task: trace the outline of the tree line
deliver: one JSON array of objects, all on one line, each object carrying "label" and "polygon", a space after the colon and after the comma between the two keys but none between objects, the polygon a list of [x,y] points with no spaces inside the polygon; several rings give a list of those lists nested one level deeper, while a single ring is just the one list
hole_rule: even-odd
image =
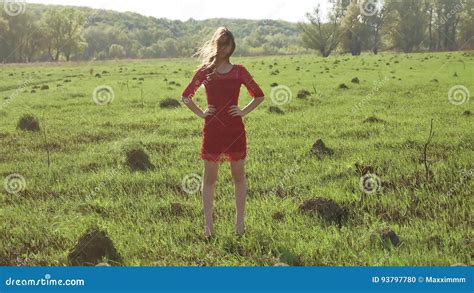
[{"label": "tree line", "polygon": [[302,37],[305,47],[317,50],[326,57],[336,50],[354,55],[359,55],[364,51],[371,51],[376,54],[381,50],[392,50],[408,53],[416,51],[441,51],[466,50],[474,48],[474,0],[469,0],[342,0],[333,2],[325,19],[319,5],[313,11],[306,14],[309,23],[300,23],[299,27],[303,33]]},{"label": "tree line", "polygon": [[79,7],[33,4],[28,4],[22,13],[10,13],[1,1],[0,7],[5,7],[0,13],[0,59],[3,63],[16,62],[122,59],[127,58],[166,58],[191,56],[204,40],[208,39],[217,27],[224,25],[229,27],[235,34],[237,45],[235,56],[244,56],[309,53],[317,51],[327,58],[333,51],[358,55],[365,51],[371,51],[376,54],[382,50],[393,50],[402,52],[459,50],[474,49],[474,0],[328,0],[332,2],[326,17],[318,6],[306,15],[309,22],[295,23],[276,20],[210,19],[200,21],[192,19],[184,21],[147,17],[131,12],[121,13],[113,11]]},{"label": "tree line", "polygon": [[[130,58],[155,58],[190,57],[205,39],[210,38],[217,27],[225,25],[231,28],[236,37],[238,46],[234,55],[241,56],[307,53],[311,51],[303,47],[297,24],[284,21],[268,20],[224,19],[211,19],[199,21],[192,19],[185,21],[148,17],[129,12],[123,13],[107,10],[100,10],[91,8],[34,4],[28,4],[22,13],[12,15],[4,10],[0,10],[0,62],[19,62],[73,60],[96,60]],[[0,1],[0,7],[5,7]]]}]

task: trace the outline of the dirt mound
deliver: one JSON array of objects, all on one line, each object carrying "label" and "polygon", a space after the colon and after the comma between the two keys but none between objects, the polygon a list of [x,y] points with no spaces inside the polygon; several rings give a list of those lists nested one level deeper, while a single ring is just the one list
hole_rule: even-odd
[{"label": "dirt mound", "polygon": [[315,143],[313,145],[311,151],[314,154],[319,158],[320,158],[324,155],[331,155],[335,152],[332,149],[328,148],[322,140],[323,139],[317,139]]},{"label": "dirt mound", "polygon": [[184,208],[181,203],[171,203],[170,206],[170,210],[171,214],[175,216],[179,216],[183,215],[184,211]]},{"label": "dirt mound", "polygon": [[126,165],[131,169],[137,171],[135,170],[143,171],[151,169],[155,168],[153,167],[155,166],[151,163],[148,155],[143,149],[139,148],[132,148],[126,151]]},{"label": "dirt mound", "polygon": [[343,83],[339,85],[339,89],[341,89],[346,90],[350,88],[345,84]]},{"label": "dirt mound", "polygon": [[385,121],[381,119],[374,116],[370,116],[372,117],[369,117],[362,122],[366,123],[384,123]]},{"label": "dirt mound", "polygon": [[354,83],[359,84],[360,83],[360,79],[359,81],[358,77],[356,77],[352,79],[351,82]]},{"label": "dirt mound", "polygon": [[305,213],[317,214],[327,221],[339,224],[340,225],[345,218],[347,213],[338,203],[330,199],[320,198],[322,197],[315,197],[317,198],[310,199],[303,202],[299,207],[300,212]]},{"label": "dirt mound", "polygon": [[68,256],[69,264],[73,266],[94,266],[102,262],[102,259],[106,259],[110,262],[121,263],[122,259],[115,247],[112,241],[108,236],[106,232],[95,227],[90,229],[83,235],[82,235],[73,249]]},{"label": "dirt mound", "polygon": [[297,94],[297,98],[301,99],[305,99],[307,97],[311,95],[311,94],[308,90],[304,89],[300,90]]},{"label": "dirt mound", "polygon": [[167,98],[160,102],[160,107],[163,108],[177,108],[181,106],[179,101],[175,99],[171,98]]},{"label": "dirt mound", "polygon": [[472,112],[468,110],[464,111],[463,114],[464,116],[468,116],[472,115]]},{"label": "dirt mound", "polygon": [[400,242],[399,238],[396,233],[392,230],[388,229],[384,229],[381,233],[380,235],[383,241],[392,243],[392,245],[397,246],[401,245],[400,244]]},{"label": "dirt mound", "polygon": [[277,221],[281,221],[285,218],[285,214],[282,212],[275,212],[272,216],[273,220]]},{"label": "dirt mound", "polygon": [[40,131],[40,126],[39,122],[37,118],[30,114],[24,114],[19,120],[17,124],[17,128],[22,130],[29,131]]},{"label": "dirt mound", "polygon": [[270,106],[268,109],[269,112],[272,113],[280,114],[284,114],[284,111],[282,110],[277,106]]}]

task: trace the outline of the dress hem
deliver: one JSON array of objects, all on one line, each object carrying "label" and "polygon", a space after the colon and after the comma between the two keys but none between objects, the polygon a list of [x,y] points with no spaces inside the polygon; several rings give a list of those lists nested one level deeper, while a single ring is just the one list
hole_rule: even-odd
[{"label": "dress hem", "polygon": [[240,153],[230,153],[210,154],[201,154],[201,160],[217,162],[235,161],[244,160],[246,159],[246,155],[245,151],[244,153],[238,152]]}]

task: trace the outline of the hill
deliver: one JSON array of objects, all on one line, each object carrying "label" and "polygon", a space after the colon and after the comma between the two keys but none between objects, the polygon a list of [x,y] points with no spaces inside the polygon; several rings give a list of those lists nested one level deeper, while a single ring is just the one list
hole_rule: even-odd
[{"label": "hill", "polygon": [[[123,13],[110,10],[102,10],[83,7],[31,4],[27,4],[20,15],[9,15],[8,11],[2,11],[0,15],[0,32],[4,37],[0,39],[0,58],[5,62],[45,61],[50,59],[89,60],[98,59],[180,57],[187,57],[193,54],[198,46],[210,37],[218,26],[227,26],[234,32],[237,44],[235,56],[244,56],[278,54],[292,54],[308,52],[303,48],[296,23],[277,20],[226,19],[221,18],[202,20],[191,19],[184,21],[150,17],[130,12]],[[70,47],[69,53],[63,52],[57,53],[61,47]],[[71,34],[71,40],[66,39]]]}]

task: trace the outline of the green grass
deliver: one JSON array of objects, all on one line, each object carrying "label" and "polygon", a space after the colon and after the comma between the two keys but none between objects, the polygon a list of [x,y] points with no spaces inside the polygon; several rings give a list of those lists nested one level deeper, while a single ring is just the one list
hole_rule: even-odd
[{"label": "green grass", "polygon": [[[2,65],[0,75],[0,179],[17,172],[25,178],[25,189],[13,195],[0,187],[0,265],[68,265],[67,256],[83,233],[94,224],[106,230],[127,265],[272,265],[281,262],[297,265],[448,265],[456,263],[473,264],[472,179],[474,151],[473,118],[463,112],[473,112],[472,99],[458,106],[448,102],[448,92],[453,86],[462,85],[474,93],[474,55],[470,52],[435,54],[336,56],[325,59],[314,56],[235,58],[231,62],[244,64],[262,87],[267,97],[264,103],[244,119],[247,131],[248,155],[246,166],[249,185],[246,213],[246,234],[240,238],[234,236],[234,196],[229,164],[221,165],[215,200],[216,237],[207,243],[203,238],[203,220],[200,193],[189,194],[182,190],[182,182],[187,174],[202,174],[200,155],[202,121],[183,106],[176,109],[161,109],[158,104],[167,97],[179,99],[197,63],[190,59],[18,65]],[[317,196],[333,199],[349,210],[348,220],[340,227],[298,211],[298,207],[303,201]],[[140,143],[150,156],[154,169],[141,172],[130,171],[124,164],[124,148]],[[382,190],[366,195],[361,191],[356,163],[373,166],[382,183]],[[290,102],[280,106],[284,114],[270,113],[272,83],[287,86],[293,94]],[[112,103],[102,106],[95,104],[92,98],[94,88],[108,84],[116,95]],[[26,132],[16,128],[19,118],[27,112],[38,117],[43,132]],[[427,181],[422,156],[423,145],[428,137],[431,118],[435,134],[427,152],[434,178]],[[378,233],[386,227],[395,231],[402,242],[398,248],[383,242]],[[319,159],[309,151],[318,137],[335,153]],[[172,202],[183,205],[183,213],[173,214],[170,209]],[[297,99],[298,90],[309,90],[313,94],[305,99]],[[242,86],[240,106],[251,100]],[[378,123],[362,123],[370,115],[385,120]],[[204,91],[200,90],[195,99],[204,107]],[[51,89],[32,92],[33,86],[46,85]],[[278,221],[272,217],[278,211],[285,217]],[[338,89],[341,82],[349,86],[348,90]],[[360,84],[350,82],[355,77],[359,78]]]}]

